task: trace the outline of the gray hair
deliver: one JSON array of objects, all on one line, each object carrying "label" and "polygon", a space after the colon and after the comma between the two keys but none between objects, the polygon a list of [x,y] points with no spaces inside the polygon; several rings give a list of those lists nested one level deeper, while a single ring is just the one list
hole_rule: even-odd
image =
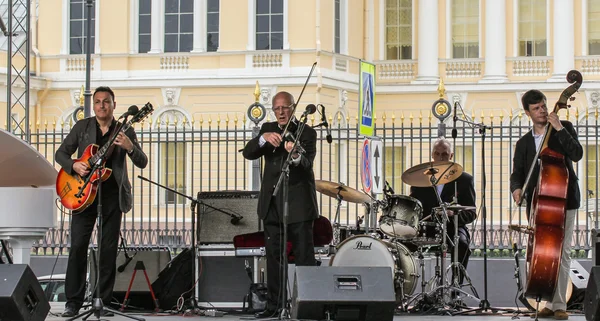
[{"label": "gray hair", "polygon": [[449,140],[442,136],[443,137],[440,137],[433,143],[432,148],[432,153],[436,146],[437,146],[441,144],[445,144],[449,147],[449,151],[452,155],[453,151],[453,146],[451,142]]}]

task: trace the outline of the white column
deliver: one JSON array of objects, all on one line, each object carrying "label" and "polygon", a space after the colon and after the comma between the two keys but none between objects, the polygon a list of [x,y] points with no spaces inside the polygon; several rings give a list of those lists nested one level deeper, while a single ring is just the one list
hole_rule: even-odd
[{"label": "white column", "polygon": [[160,28],[162,27],[161,21],[165,20],[160,18],[163,16],[163,10],[160,9],[164,7],[161,4],[161,0],[152,0],[151,5],[151,47],[149,53],[160,53],[163,51],[162,45],[163,41],[162,40],[164,33],[164,28]]},{"label": "white column", "polygon": [[439,79],[438,68],[438,0],[418,0],[418,75],[415,82],[420,83],[437,83]]},{"label": "white column", "polygon": [[200,0],[195,2],[194,1],[193,15],[194,15],[193,38],[193,48],[192,52],[206,52],[206,37],[207,15],[207,0]]},{"label": "white column", "polygon": [[553,43],[554,71],[552,79],[563,81],[568,71],[574,68],[574,5],[572,1],[554,0],[553,3],[554,7],[553,20]]},{"label": "white column", "polygon": [[507,82],[506,67],[506,5],[505,0],[486,0],[485,3],[485,53],[485,74],[481,82]]}]

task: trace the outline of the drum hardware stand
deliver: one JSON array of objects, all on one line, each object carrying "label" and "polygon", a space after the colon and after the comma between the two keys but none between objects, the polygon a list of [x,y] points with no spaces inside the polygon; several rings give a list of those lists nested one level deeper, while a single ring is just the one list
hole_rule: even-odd
[{"label": "drum hardware stand", "polygon": [[[458,212],[453,215],[454,221],[454,259],[452,263],[447,269],[452,270],[453,275],[452,280],[452,287],[458,289],[460,293],[466,294],[469,298],[475,298],[480,302],[479,296],[475,288],[472,283],[472,281],[467,272],[465,267],[458,260],[458,246],[459,242],[458,227]],[[468,282],[464,285],[469,287],[474,295],[474,297],[468,294],[462,290],[462,285],[460,281],[460,277],[461,273]],[[459,300],[457,295],[457,297],[453,299],[456,301]]]},{"label": "drum hardware stand", "polygon": [[337,189],[338,191],[336,195],[337,204],[336,207],[336,214],[334,219],[333,230],[334,235],[332,243],[330,246],[330,254],[335,254],[334,247],[340,243],[340,209],[343,198],[341,195],[342,188],[340,185]]}]

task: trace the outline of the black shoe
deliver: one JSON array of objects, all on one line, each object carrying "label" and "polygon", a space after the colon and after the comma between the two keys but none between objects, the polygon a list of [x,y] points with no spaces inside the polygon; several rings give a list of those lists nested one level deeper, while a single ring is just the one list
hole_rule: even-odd
[{"label": "black shoe", "polygon": [[255,316],[255,318],[259,319],[266,318],[270,318],[275,316],[277,312],[277,311],[269,309],[265,309],[264,311],[256,313]]},{"label": "black shoe", "polygon": [[73,317],[77,315],[78,315],[79,311],[80,310],[70,307],[66,307],[64,311],[61,315],[61,317],[66,317],[64,318]]}]

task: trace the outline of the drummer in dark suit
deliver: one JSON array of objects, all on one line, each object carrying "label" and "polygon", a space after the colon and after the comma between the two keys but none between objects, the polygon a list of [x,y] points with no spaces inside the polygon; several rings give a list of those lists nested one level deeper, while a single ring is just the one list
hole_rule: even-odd
[{"label": "drummer in dark suit", "polygon": [[279,179],[282,167],[290,152],[292,153],[292,163],[289,174],[289,187],[288,200],[289,216],[287,222],[288,239],[292,244],[296,266],[311,266],[316,264],[314,253],[313,230],[313,223],[318,216],[316,191],[313,167],[313,162],[316,155],[316,131],[309,126],[305,126],[299,138],[300,143],[304,151],[292,150],[293,143],[282,138],[283,130],[290,119],[290,132],[295,132],[299,125],[298,121],[293,115],[294,98],[289,92],[277,92],[272,101],[272,108],[277,118],[275,122],[267,122],[262,125],[259,135],[248,142],[243,150],[243,154],[246,159],[252,160],[263,157],[264,163],[264,168],[258,204],[258,214],[264,223],[265,242],[267,262],[267,277],[268,299],[266,310],[256,315],[257,319],[274,316],[278,308],[282,308],[285,303],[279,302],[281,287],[282,258],[284,254],[283,228],[283,187],[279,188],[277,195],[273,196],[274,189]]},{"label": "drummer in dark suit", "polygon": [[[453,242],[455,233],[454,216],[458,215],[458,233],[459,237],[458,248],[458,262],[462,264],[466,270],[471,252],[469,248],[471,239],[467,225],[475,220],[477,216],[475,209],[469,210],[461,210],[456,212],[452,210],[447,210],[447,214],[449,219],[447,223],[447,232],[449,239]],[[437,189],[443,202],[452,203],[456,197],[456,205],[475,207],[475,199],[476,197],[473,176],[463,171],[460,176],[455,180],[446,184],[437,185]],[[418,187],[412,186],[410,196],[419,200],[423,207],[423,217],[429,217],[423,221],[430,221],[436,219],[441,220],[439,213],[434,213],[434,208],[440,206],[438,199],[432,187]],[[434,162],[445,161],[451,161],[453,157],[453,150],[450,141],[442,137],[433,144],[432,153],[432,158]],[[436,233],[442,233],[435,230],[434,226],[428,226],[425,233],[427,237],[435,237]],[[452,262],[454,262],[454,249],[451,242],[447,242],[452,258]],[[459,283],[462,284],[464,277],[463,273],[459,273]]]}]

